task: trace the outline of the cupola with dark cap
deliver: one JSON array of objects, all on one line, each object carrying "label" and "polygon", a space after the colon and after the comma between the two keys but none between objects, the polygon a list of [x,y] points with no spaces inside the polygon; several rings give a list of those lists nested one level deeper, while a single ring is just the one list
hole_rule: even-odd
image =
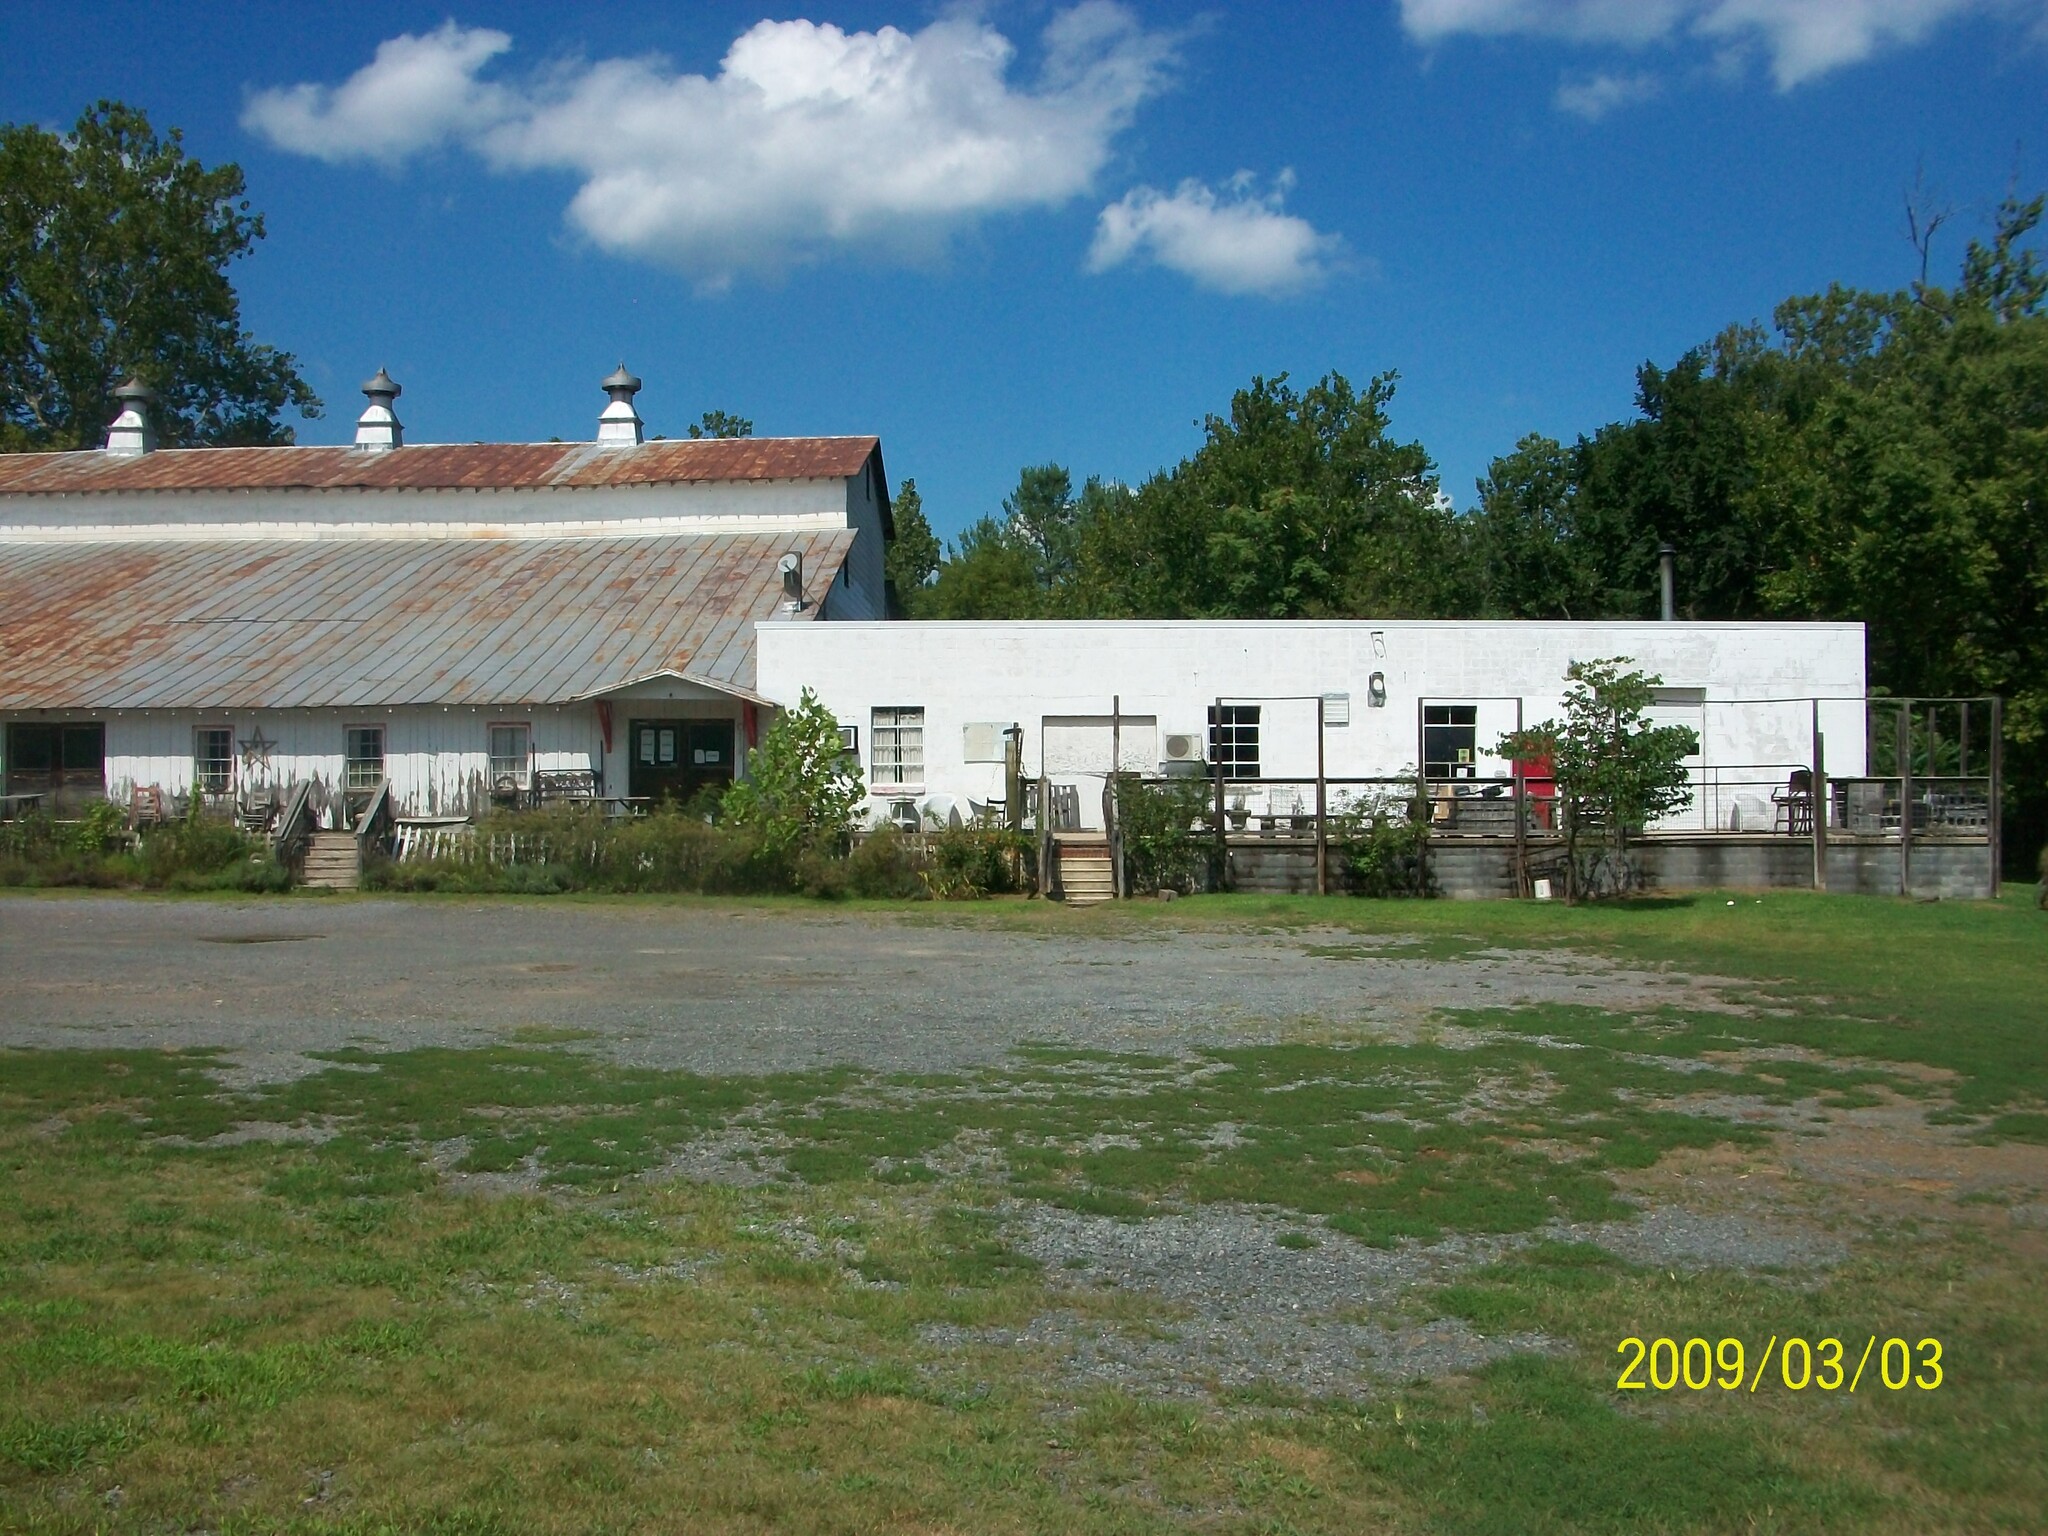
[{"label": "cupola with dark cap", "polygon": [[403,444],[403,428],[393,409],[394,401],[403,391],[381,365],[378,372],[360,387],[370,403],[359,417],[354,442],[356,447],[376,451],[395,449]]},{"label": "cupola with dark cap", "polygon": [[600,415],[597,443],[608,446],[635,446],[642,443],[644,423],[638,415],[634,403],[634,397],[642,386],[642,379],[628,372],[622,360],[616,370],[601,382],[610,402]]},{"label": "cupola with dark cap", "polygon": [[156,398],[155,392],[132,375],[112,391],[122,407],[108,429],[105,450],[109,455],[124,457],[145,455],[157,446],[150,408]]}]

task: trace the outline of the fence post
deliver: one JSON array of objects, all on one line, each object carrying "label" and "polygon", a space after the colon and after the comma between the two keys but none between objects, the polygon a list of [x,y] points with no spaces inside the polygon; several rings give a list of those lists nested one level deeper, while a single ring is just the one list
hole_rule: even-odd
[{"label": "fence post", "polygon": [[1102,798],[1102,839],[1110,848],[1110,900],[1117,901],[1124,899],[1124,806],[1118,791],[1118,776],[1124,767],[1124,695],[1113,693],[1110,697],[1110,780]]},{"label": "fence post", "polygon": [[1818,703],[1816,698],[1812,705],[1812,802],[1811,813],[1813,844],[1813,888],[1824,893],[1828,890],[1827,820],[1831,804],[1824,759],[1824,738],[1820,729]]},{"label": "fence post", "polygon": [[1036,816],[1039,834],[1038,864],[1039,894],[1044,899],[1051,899],[1053,882],[1054,844],[1051,822],[1050,787],[1049,778],[1042,772],[1037,782],[1037,801]]},{"label": "fence post", "polygon": [[2002,875],[2002,697],[1993,695],[1989,702],[1990,717],[1989,758],[1990,774],[1988,816],[1990,865],[1989,896],[1995,900],[2000,894]]},{"label": "fence post", "polygon": [[1910,896],[1910,874],[1912,803],[1912,772],[1910,759],[1912,700],[1901,700],[1898,710],[1895,733],[1896,766],[1900,775],[1899,895]]},{"label": "fence post", "polygon": [[1327,800],[1324,702],[1319,696],[1316,701],[1318,716],[1318,751],[1316,797],[1316,864],[1317,894],[1325,897],[1328,893],[1327,842]]},{"label": "fence post", "polygon": [[1514,802],[1515,828],[1515,894],[1518,899],[1530,895],[1526,847],[1526,825],[1527,811],[1526,778],[1520,771],[1520,762],[1513,762],[1511,766]]},{"label": "fence post", "polygon": [[[1212,887],[1219,892],[1228,889],[1228,848],[1226,838],[1224,772],[1221,751],[1215,751],[1214,773],[1215,779],[1213,822],[1215,845],[1215,869]],[[1210,738],[1212,747],[1220,746],[1223,729],[1223,701],[1220,695],[1216,700],[1211,718]]]}]

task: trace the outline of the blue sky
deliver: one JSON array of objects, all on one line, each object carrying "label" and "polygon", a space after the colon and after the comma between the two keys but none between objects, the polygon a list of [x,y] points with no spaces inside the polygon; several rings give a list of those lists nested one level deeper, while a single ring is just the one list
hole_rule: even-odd
[{"label": "blue sky", "polygon": [[1097,4],[881,5],[174,7],[10,7],[0,18],[0,119],[66,126],[95,97],[136,103],[205,161],[238,160],[270,236],[235,272],[251,330],[295,355],[329,410],[300,441],[345,442],[376,366],[400,379],[410,441],[593,436],[604,374],[622,357],[644,378],[648,430],[674,435],[712,406],[751,416],[763,433],[880,433],[893,479],[915,476],[942,534],[995,509],[1026,462],[1136,481],[1199,444],[1199,420],[1255,374],[1400,373],[1394,428],[1427,444],[1461,507],[1488,461],[1530,430],[1567,438],[1629,413],[1635,370],[1830,281],[1892,288],[1914,275],[1901,198],[1916,176],[1957,214],[1936,245],[1935,271],[1948,274],[2016,172],[2025,191],[2048,185],[2048,0],[1389,0],[1388,4],[1183,7]]}]

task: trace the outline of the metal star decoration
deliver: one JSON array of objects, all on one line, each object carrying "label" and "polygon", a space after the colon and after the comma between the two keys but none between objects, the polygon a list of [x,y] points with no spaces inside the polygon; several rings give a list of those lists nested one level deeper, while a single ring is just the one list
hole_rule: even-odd
[{"label": "metal star decoration", "polygon": [[268,767],[271,752],[278,743],[265,737],[259,724],[252,737],[238,741],[243,768]]}]

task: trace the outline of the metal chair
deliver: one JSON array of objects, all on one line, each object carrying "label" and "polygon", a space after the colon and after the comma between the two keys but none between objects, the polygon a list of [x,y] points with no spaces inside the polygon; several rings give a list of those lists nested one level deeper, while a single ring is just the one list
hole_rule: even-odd
[{"label": "metal chair", "polygon": [[1776,808],[1775,829],[1794,836],[1811,835],[1813,831],[1813,802],[1812,773],[1807,768],[1792,769],[1786,787],[1772,791],[1772,801]]}]

